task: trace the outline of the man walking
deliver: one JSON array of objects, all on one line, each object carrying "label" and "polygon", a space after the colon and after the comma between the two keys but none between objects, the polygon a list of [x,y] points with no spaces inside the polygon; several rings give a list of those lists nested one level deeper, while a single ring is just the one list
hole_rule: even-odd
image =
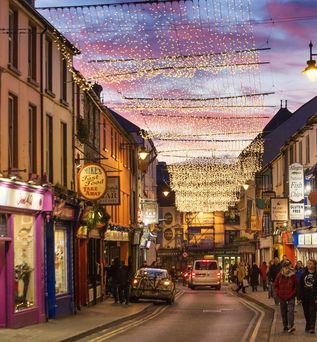
[{"label": "man walking", "polygon": [[280,301],[280,309],[283,322],[284,330],[290,333],[295,332],[294,321],[294,313],[296,290],[296,279],[294,270],[291,267],[291,263],[284,261],[282,269],[280,273],[278,273],[274,282],[274,289],[276,294]]},{"label": "man walking", "polygon": [[281,266],[279,262],[279,258],[277,257],[275,257],[273,263],[269,268],[268,275],[268,279],[272,287],[272,294],[276,305],[280,304],[279,303],[279,299],[276,294],[274,288],[274,282],[277,276],[281,269]]},{"label": "man walking", "polygon": [[299,283],[298,292],[298,299],[302,304],[305,318],[306,322],[306,326],[305,331],[314,335],[315,331],[316,316],[317,302],[317,281],[316,260],[310,258],[307,262],[307,266],[304,273],[302,275]]}]

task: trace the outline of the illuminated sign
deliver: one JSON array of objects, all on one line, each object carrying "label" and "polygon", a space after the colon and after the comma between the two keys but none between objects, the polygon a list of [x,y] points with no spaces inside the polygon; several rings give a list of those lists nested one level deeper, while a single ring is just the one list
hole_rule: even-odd
[{"label": "illuminated sign", "polygon": [[85,164],[80,170],[78,174],[78,188],[80,195],[86,199],[91,200],[97,200],[103,197],[106,191],[107,184],[106,179],[106,175],[105,171],[101,165],[97,164]]}]

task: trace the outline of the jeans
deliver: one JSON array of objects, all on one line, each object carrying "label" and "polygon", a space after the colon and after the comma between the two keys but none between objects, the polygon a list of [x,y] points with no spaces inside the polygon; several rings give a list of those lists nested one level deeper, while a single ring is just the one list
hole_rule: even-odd
[{"label": "jeans", "polygon": [[267,281],[266,280],[262,280],[262,283],[263,291],[266,291],[267,289]]},{"label": "jeans", "polygon": [[280,309],[284,328],[289,328],[294,326],[294,312],[295,302],[295,298],[293,298],[286,301],[281,299],[280,300]]},{"label": "jeans", "polygon": [[236,290],[238,293],[242,288],[242,292],[245,293],[246,293],[245,288],[245,286],[243,286],[243,282],[241,282]]},{"label": "jeans", "polygon": [[274,282],[272,285],[272,295],[274,299],[275,304],[278,305],[280,302],[280,300],[276,294],[274,287]]},{"label": "jeans", "polygon": [[315,303],[314,298],[306,297],[305,299],[305,296],[302,300],[302,304],[305,318],[306,322],[306,331],[311,330],[315,330],[316,316],[316,311],[317,307]]}]

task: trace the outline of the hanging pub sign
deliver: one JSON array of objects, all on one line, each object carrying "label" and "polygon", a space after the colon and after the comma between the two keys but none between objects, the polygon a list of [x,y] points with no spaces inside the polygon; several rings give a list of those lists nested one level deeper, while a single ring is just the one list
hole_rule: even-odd
[{"label": "hanging pub sign", "polygon": [[271,198],[271,221],[288,221],[288,198]]},{"label": "hanging pub sign", "polygon": [[107,182],[106,181],[106,173],[102,166],[98,164],[91,163],[83,166],[78,173],[78,184],[79,192],[81,196],[88,200],[97,200],[103,197],[106,191]]},{"label": "hanging pub sign", "polygon": [[303,165],[298,163],[294,163],[289,166],[289,214],[291,220],[304,220],[304,174]]},{"label": "hanging pub sign", "polygon": [[108,176],[107,179],[107,186],[106,191],[104,197],[99,200],[100,205],[120,205],[121,200],[120,195],[120,176]]},{"label": "hanging pub sign", "polygon": [[264,201],[264,206],[263,210],[264,214],[270,214],[270,204],[271,198],[272,198],[276,197],[276,193],[273,191],[266,191],[262,192],[262,198]]},{"label": "hanging pub sign", "polygon": [[147,200],[142,203],[142,215],[143,223],[146,225],[153,224],[157,224],[158,222],[158,203],[154,200]]}]

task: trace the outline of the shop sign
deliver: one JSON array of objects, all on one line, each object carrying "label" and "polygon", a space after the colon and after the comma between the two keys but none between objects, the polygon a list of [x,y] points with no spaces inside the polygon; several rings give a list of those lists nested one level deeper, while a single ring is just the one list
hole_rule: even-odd
[{"label": "shop sign", "polygon": [[303,220],[304,218],[305,209],[304,208],[304,203],[291,203],[290,202],[289,207],[290,213],[289,211],[290,219],[293,220]]},{"label": "shop sign", "polygon": [[288,221],[288,198],[271,198],[271,221]]},{"label": "shop sign", "polygon": [[105,194],[103,198],[98,201],[102,205],[120,205],[121,200],[120,193],[120,176],[108,176],[107,179],[107,186]]},{"label": "shop sign", "polygon": [[34,210],[39,211],[43,211],[44,195],[36,192],[31,192],[19,189],[14,189],[6,187],[0,187],[0,206],[12,207],[16,208]]},{"label": "shop sign", "polygon": [[305,246],[311,247],[313,246],[317,246],[317,233],[311,233],[307,234],[299,234],[298,237],[298,245],[302,247]]},{"label": "shop sign", "polygon": [[102,166],[98,164],[90,163],[92,164],[87,164],[83,166],[80,170],[78,174],[78,186],[80,195],[86,199],[91,200],[97,200],[103,197],[106,191],[106,173]]},{"label": "shop sign", "polygon": [[148,200],[142,203],[142,215],[143,223],[146,225],[153,224],[157,224],[158,222],[158,205],[156,201],[150,201]]},{"label": "shop sign", "polygon": [[289,199],[294,202],[299,202],[303,200],[304,200],[304,176],[303,165],[302,165],[298,163],[294,163],[289,166]]},{"label": "shop sign", "polygon": [[103,238],[107,241],[129,241],[129,236],[128,232],[121,231],[115,230],[107,230],[105,234],[105,238]]},{"label": "shop sign", "polygon": [[73,220],[75,216],[74,209],[65,205],[67,203],[63,200],[61,200],[55,204],[53,212],[53,216],[59,219],[64,220]]},{"label": "shop sign", "polygon": [[88,234],[88,227],[86,226],[81,226],[78,228],[77,237],[78,238],[87,238]]}]

